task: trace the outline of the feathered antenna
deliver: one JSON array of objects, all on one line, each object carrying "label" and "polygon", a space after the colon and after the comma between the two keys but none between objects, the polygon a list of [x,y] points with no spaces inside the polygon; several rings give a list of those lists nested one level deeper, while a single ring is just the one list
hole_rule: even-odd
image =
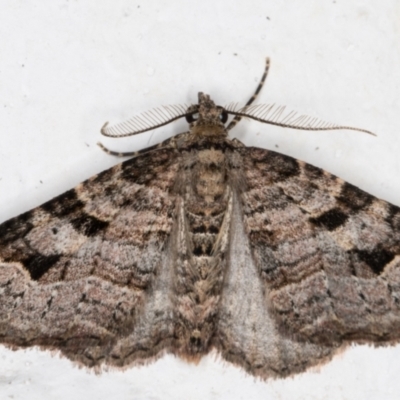
[{"label": "feathered antenna", "polygon": [[[257,105],[252,104],[257,97],[265,82],[269,69],[270,61],[267,57],[263,75],[259,84],[256,90],[244,107],[239,108],[237,103],[232,103],[224,108],[227,113],[234,116],[233,120],[229,123],[225,130],[230,131],[243,117],[252,119],[261,122],[281,127],[304,130],[315,131],[335,130],[344,129],[364,132],[376,136],[373,132],[364,129],[334,124],[325,121],[292,111],[285,113],[286,107],[273,104]],[[110,126],[106,122],[100,131],[104,136],[113,137],[125,137],[134,135],[148,131],[168,124],[180,118],[189,116],[195,114],[194,105],[190,108],[186,105],[171,105],[157,108],[143,113],[125,122]]]},{"label": "feathered antenna", "polygon": [[376,136],[373,132],[364,129],[340,125],[324,121],[320,119],[302,114],[300,116],[296,111],[285,112],[287,106],[278,106],[274,104],[244,106],[244,107],[238,109],[238,105],[230,103],[225,109],[228,113],[237,117],[246,117],[260,122],[282,127],[295,129],[315,131],[334,130],[346,129],[347,130],[353,130],[367,133]]},{"label": "feathered antenna", "polygon": [[188,115],[188,105],[171,105],[161,107],[145,112],[134,117],[129,120],[115,125],[109,126],[107,121],[101,129],[101,133],[105,136],[110,137],[125,137],[134,135],[158,128],[159,127],[166,125],[178,119]]}]

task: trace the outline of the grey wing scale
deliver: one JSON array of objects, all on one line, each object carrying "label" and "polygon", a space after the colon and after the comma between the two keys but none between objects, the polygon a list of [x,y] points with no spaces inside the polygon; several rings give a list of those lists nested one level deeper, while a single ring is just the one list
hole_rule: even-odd
[{"label": "grey wing scale", "polygon": [[300,341],[316,343],[330,346],[348,341],[372,341],[376,343],[388,343],[400,340],[400,209],[365,192],[322,170],[287,156],[270,151],[254,148],[242,149],[245,187],[240,194],[245,229],[250,241],[251,253],[263,284],[268,309],[272,314],[281,333]]},{"label": "grey wing scale", "polygon": [[259,273],[259,268],[254,262],[251,251],[251,244],[246,234],[243,219],[242,208],[237,192],[234,197],[228,262],[229,266],[226,273],[218,317],[217,340],[216,346],[224,359],[239,365],[252,374],[263,378],[282,377],[303,371],[309,367],[329,360],[334,354],[338,346],[334,344],[327,346],[310,343],[301,343],[291,339],[288,335],[281,334],[273,312],[267,305],[265,283],[263,278]]},{"label": "grey wing scale", "polygon": [[[152,356],[167,344],[171,334],[169,304],[166,300],[168,241],[173,224],[175,201],[171,191],[178,166],[176,154],[172,149],[161,149],[127,161],[97,175],[45,204],[0,225],[0,342],[13,346],[39,345],[45,347],[59,349],[69,357],[86,365],[97,365],[104,361],[124,364],[124,357],[131,361],[136,358]],[[141,335],[136,348],[124,349],[122,341],[129,335]],[[156,288],[153,281],[156,274],[164,274],[166,279],[162,288]],[[161,333],[157,321],[162,319],[164,328]],[[149,324],[144,313],[155,319]]]}]

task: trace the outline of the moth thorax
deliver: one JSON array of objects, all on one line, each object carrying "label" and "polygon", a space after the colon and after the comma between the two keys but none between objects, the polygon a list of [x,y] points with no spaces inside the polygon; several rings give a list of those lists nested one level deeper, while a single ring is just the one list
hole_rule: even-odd
[{"label": "moth thorax", "polygon": [[211,148],[209,149],[200,151],[197,155],[197,164],[195,169],[193,170],[193,174],[191,178],[191,183],[195,194],[208,204],[215,202],[217,199],[221,199],[226,190],[226,176],[225,157],[222,152]]},{"label": "moth thorax", "polygon": [[191,128],[191,133],[195,135],[206,137],[221,136],[227,136],[227,132],[224,125],[218,122],[219,123],[213,122],[215,123],[200,123],[200,120],[198,123]]}]

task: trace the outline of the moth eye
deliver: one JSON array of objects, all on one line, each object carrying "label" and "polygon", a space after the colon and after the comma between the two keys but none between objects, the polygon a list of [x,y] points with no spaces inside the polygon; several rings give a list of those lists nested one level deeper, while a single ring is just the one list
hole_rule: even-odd
[{"label": "moth eye", "polygon": [[220,121],[223,123],[225,123],[227,121],[228,117],[228,113],[224,110],[222,110],[221,114],[219,116]]},{"label": "moth eye", "polygon": [[188,123],[191,123],[197,121],[199,117],[199,114],[197,113],[194,113],[186,115],[186,117],[185,117]]}]

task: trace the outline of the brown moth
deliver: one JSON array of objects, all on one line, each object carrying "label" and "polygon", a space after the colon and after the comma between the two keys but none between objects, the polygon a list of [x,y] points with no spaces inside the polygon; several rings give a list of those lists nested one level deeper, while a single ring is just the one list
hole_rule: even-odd
[{"label": "brown moth", "polygon": [[[252,105],[266,78],[269,65],[268,59],[265,72],[254,95],[243,108],[216,106],[207,94],[199,93],[199,103],[186,108],[181,106],[160,108],[113,127],[105,125],[102,130],[103,135],[117,137],[133,135],[153,129],[183,117],[189,122],[189,131],[138,153],[117,154],[101,147],[111,154],[134,157],[85,181],[76,187],[38,207],[0,225],[0,342],[12,348],[35,346],[59,351],[68,358],[86,367],[129,366],[153,360],[167,352],[195,362],[214,349],[225,359],[262,378],[285,377],[326,361],[350,343],[393,344],[400,339],[400,209],[367,193],[316,167],[272,151],[246,146],[228,136],[228,132],[243,116],[278,126],[307,130],[356,129],[326,123],[292,113],[285,114],[282,107]],[[225,127],[229,114],[235,118]]]}]

